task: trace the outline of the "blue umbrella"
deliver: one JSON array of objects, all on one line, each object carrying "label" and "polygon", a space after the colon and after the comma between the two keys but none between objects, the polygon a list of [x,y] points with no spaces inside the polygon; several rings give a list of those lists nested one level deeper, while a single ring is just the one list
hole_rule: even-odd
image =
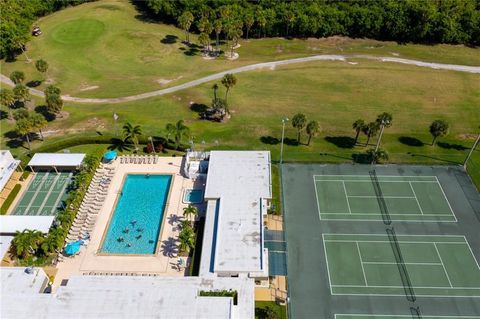
[{"label": "blue umbrella", "polygon": [[109,151],[105,153],[103,157],[104,157],[105,160],[110,161],[116,158],[117,156],[117,152],[112,150],[113,151]]},{"label": "blue umbrella", "polygon": [[80,249],[81,247],[81,243],[80,241],[77,241],[67,244],[64,250],[67,255],[73,255],[77,253]]}]

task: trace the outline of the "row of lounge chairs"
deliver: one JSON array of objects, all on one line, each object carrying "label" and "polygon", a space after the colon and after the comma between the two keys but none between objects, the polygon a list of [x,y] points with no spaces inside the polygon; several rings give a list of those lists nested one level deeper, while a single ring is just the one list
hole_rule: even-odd
[{"label": "row of lounge chairs", "polygon": [[158,156],[146,155],[147,156],[139,155],[124,155],[119,157],[120,163],[121,164],[157,164],[158,160]]},{"label": "row of lounge chairs", "polygon": [[98,213],[103,204],[108,192],[108,188],[115,173],[113,166],[106,164],[100,164],[90,184],[86,194],[81,204],[67,237],[67,242],[71,242],[80,239],[88,238],[94,227]]},{"label": "row of lounge chairs", "polygon": [[84,272],[83,275],[88,276],[134,276],[151,277],[155,277],[160,276],[159,274],[149,273],[132,273],[122,272],[118,273],[114,272],[96,272],[90,271],[92,272]]}]

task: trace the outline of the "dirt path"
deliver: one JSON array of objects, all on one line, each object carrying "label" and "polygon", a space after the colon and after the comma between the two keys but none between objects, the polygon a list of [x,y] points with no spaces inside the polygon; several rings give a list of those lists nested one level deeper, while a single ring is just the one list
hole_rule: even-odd
[{"label": "dirt path", "polygon": [[[277,66],[317,61],[345,61],[349,59],[365,59],[383,62],[398,63],[434,69],[473,73],[480,74],[480,67],[448,64],[436,63],[392,57],[379,57],[367,55],[315,55],[315,56],[268,62],[253,64],[232,69],[217,73],[195,80],[179,85],[164,89],[144,93],[135,95],[115,98],[86,98],[74,97],[67,95],[62,96],[63,100],[80,103],[95,103],[99,104],[103,103],[107,104],[120,103],[144,99],[163,95],[189,88],[208,82],[222,78],[226,73],[240,73],[265,68],[269,68],[273,70]],[[4,75],[0,75],[1,82],[8,85],[13,86],[13,84],[9,78]],[[30,90],[31,94],[44,98],[44,92],[31,88]]]}]

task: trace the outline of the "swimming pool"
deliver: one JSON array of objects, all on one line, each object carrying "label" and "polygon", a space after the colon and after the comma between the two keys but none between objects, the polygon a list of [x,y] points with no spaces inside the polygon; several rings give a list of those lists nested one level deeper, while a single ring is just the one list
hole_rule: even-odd
[{"label": "swimming pool", "polygon": [[203,201],[203,190],[201,189],[187,189],[186,191],[185,189],[183,200],[184,203],[202,203]]},{"label": "swimming pool", "polygon": [[125,179],[123,185],[122,190],[118,197],[116,206],[108,226],[100,251],[100,253],[107,254],[134,254],[142,255],[155,253],[171,183],[172,175],[150,175],[128,174]]}]

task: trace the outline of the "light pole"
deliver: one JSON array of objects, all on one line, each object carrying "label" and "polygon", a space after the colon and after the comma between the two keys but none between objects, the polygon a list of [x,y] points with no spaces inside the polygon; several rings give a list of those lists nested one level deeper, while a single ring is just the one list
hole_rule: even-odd
[{"label": "light pole", "polygon": [[152,136],[149,136],[149,139],[151,143],[153,153],[156,154],[155,147],[154,145]]},{"label": "light pole", "polygon": [[465,160],[463,165],[466,170],[466,168],[467,164],[470,158],[480,141],[480,134],[478,134],[477,138],[467,156]]},{"label": "light pole", "polygon": [[281,142],[280,159],[280,164],[284,163],[283,162],[283,152],[284,140],[285,124],[290,120],[287,118],[283,118],[282,121],[282,133]]}]

